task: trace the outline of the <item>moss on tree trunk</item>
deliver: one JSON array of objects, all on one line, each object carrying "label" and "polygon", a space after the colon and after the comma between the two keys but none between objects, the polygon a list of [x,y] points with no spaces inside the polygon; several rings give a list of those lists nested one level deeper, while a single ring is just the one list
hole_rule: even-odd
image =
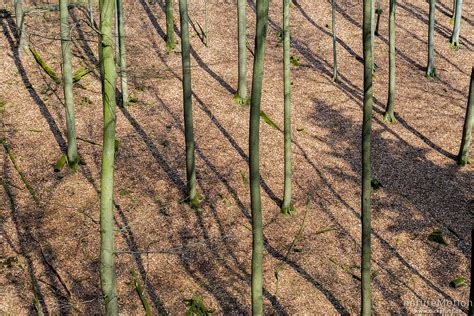
[{"label": "moss on tree trunk", "polygon": [[115,136],[116,116],[115,112],[116,106],[115,86],[116,80],[116,71],[114,58],[113,37],[112,31],[115,6],[115,0],[100,0],[100,51],[102,78],[103,118],[104,122],[103,133],[103,143],[101,175],[100,216],[100,233],[101,237],[100,258],[100,274],[102,291],[105,301],[106,315],[118,315],[118,308],[116,284],[116,278],[114,262],[114,235],[113,204],[114,170],[115,144]]},{"label": "moss on tree trunk", "polygon": [[461,144],[459,153],[457,159],[458,164],[462,166],[466,165],[466,164],[470,163],[469,151],[471,146],[472,136],[472,130],[474,118],[474,90],[474,67],[472,68],[468,102],[466,112],[465,120],[463,130]]},{"label": "moss on tree trunk", "polygon": [[73,90],[72,60],[70,44],[71,44],[68,20],[69,15],[68,10],[68,0],[59,0],[60,10],[60,21],[61,43],[61,48],[63,67],[62,81],[63,85],[64,97],[66,113],[67,141],[68,141],[67,154],[67,160],[71,170],[75,171],[79,160],[77,150],[74,109]]},{"label": "moss on tree trunk", "polygon": [[199,203],[199,199],[197,194],[196,181],[195,158],[195,149],[193,127],[192,96],[191,77],[190,52],[188,17],[188,7],[187,0],[179,0],[179,6],[181,33],[182,63],[182,73],[184,117],[185,138],[186,156],[187,193],[187,199],[192,207],[197,207]]},{"label": "moss on tree trunk", "polygon": [[263,229],[260,188],[259,155],[259,136],[260,108],[262,92],[262,86],[264,67],[265,45],[267,31],[268,17],[268,0],[257,0],[256,5],[256,18],[255,53],[253,67],[253,76],[251,98],[249,141],[249,160],[251,205],[252,217],[252,279],[251,284],[252,306],[252,315],[263,315]]},{"label": "moss on tree trunk", "polygon": [[364,0],[363,5],[363,45],[364,67],[364,92],[363,113],[362,136],[362,188],[361,201],[362,239],[361,272],[361,315],[366,316],[371,315],[371,189],[371,132],[372,118],[373,96],[372,92],[373,62],[372,32],[373,0]]}]

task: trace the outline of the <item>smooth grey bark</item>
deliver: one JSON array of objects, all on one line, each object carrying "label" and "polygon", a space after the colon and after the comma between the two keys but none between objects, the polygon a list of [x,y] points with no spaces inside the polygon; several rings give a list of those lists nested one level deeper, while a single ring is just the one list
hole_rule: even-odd
[{"label": "smooth grey bark", "polygon": [[199,201],[196,185],[195,154],[195,149],[193,127],[192,98],[190,50],[189,35],[188,8],[187,0],[179,0],[179,12],[180,16],[181,38],[182,61],[183,91],[184,120],[185,134],[186,160],[187,190],[187,200],[192,207],[198,207]]},{"label": "smooth grey bark", "polygon": [[291,82],[290,59],[290,0],[283,0],[283,56],[284,88],[284,196],[281,210],[285,214],[290,214],[293,212],[292,197],[292,170],[291,129]]},{"label": "smooth grey bark", "polygon": [[174,28],[173,7],[173,0],[166,0],[166,47],[168,52],[173,51],[176,46],[176,41],[174,33]]},{"label": "smooth grey bark", "polygon": [[247,79],[247,49],[246,45],[247,39],[247,19],[246,0],[238,0],[237,4],[238,10],[238,89],[236,94],[234,98],[238,104],[244,105],[248,102]]},{"label": "smooth grey bark", "polygon": [[251,203],[252,219],[252,267],[251,278],[252,314],[258,316],[263,315],[263,226],[261,202],[260,187],[259,150],[259,138],[260,108],[262,92],[262,85],[264,68],[265,44],[267,32],[268,18],[268,0],[256,0],[256,28],[254,56],[252,88],[251,96],[249,136],[249,162],[250,184]]},{"label": "smooth grey bark", "polygon": [[59,0],[60,12],[60,22],[61,44],[61,48],[63,68],[62,78],[66,115],[67,139],[68,143],[67,152],[67,160],[71,170],[76,171],[79,160],[77,149],[75,123],[73,89],[72,60],[70,44],[71,44],[70,36],[70,32],[68,20],[69,15],[68,10],[68,0]]},{"label": "smooth grey bark", "polygon": [[361,206],[362,234],[361,275],[361,315],[366,316],[371,315],[371,216],[371,179],[372,175],[371,156],[371,131],[372,119],[373,97],[372,86],[373,78],[373,51],[372,34],[373,0],[363,0],[363,46],[364,68],[364,93],[363,112],[362,135],[362,183]]},{"label": "smooth grey bark", "polygon": [[431,78],[436,77],[436,71],[434,63],[434,38],[435,16],[435,0],[429,0],[429,16],[428,39],[428,64],[426,74],[427,77]]},{"label": "smooth grey bark", "polygon": [[124,13],[122,0],[116,0],[116,12],[118,47],[118,54],[119,52],[118,61],[120,69],[120,76],[122,99],[122,105],[127,107],[129,100],[127,70],[126,48],[125,41],[126,43]]},{"label": "smooth grey bark", "polygon": [[396,123],[397,121],[394,114],[394,102],[396,90],[395,83],[395,27],[395,14],[396,0],[390,0],[389,17],[389,79],[388,96],[388,100],[386,110],[384,116],[384,122]]},{"label": "smooth grey bark", "polygon": [[471,146],[472,136],[472,130],[474,118],[474,90],[474,66],[471,72],[471,77],[469,93],[468,101],[463,129],[461,144],[459,153],[457,157],[457,163],[462,166],[466,165],[466,164],[470,163],[469,151]]},{"label": "smooth grey bark", "polygon": [[460,43],[459,38],[461,25],[462,17],[462,0],[455,0],[454,26],[451,38],[451,45],[456,48],[460,46]]},{"label": "smooth grey bark", "polygon": [[18,48],[19,46],[20,51],[27,46],[26,39],[25,27],[24,22],[24,18],[23,5],[22,0],[15,0],[15,15],[17,31],[18,32],[17,37],[19,40]]},{"label": "smooth grey bark", "polygon": [[336,25],[336,0],[332,0],[331,2],[332,6],[332,34],[333,54],[333,78],[332,78],[335,82],[337,79],[337,46]]},{"label": "smooth grey bark", "polygon": [[118,302],[116,284],[116,278],[114,260],[114,232],[113,209],[114,167],[115,148],[116,104],[115,92],[116,82],[116,71],[114,57],[113,36],[112,31],[115,6],[115,0],[100,0],[100,53],[103,108],[103,118],[104,122],[103,133],[103,144],[101,174],[100,215],[100,233],[101,237],[100,256],[100,271],[101,287],[105,302],[106,315],[118,315]]}]

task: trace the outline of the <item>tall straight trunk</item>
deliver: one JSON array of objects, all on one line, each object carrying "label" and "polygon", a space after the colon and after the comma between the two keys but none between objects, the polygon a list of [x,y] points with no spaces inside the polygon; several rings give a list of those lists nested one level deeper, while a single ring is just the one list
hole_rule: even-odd
[{"label": "tall straight trunk", "polygon": [[249,158],[250,162],[249,166],[252,220],[252,233],[253,237],[252,250],[252,280],[251,284],[252,302],[252,315],[263,315],[263,245],[263,227],[260,188],[259,155],[259,136],[260,108],[262,92],[262,86],[264,67],[265,46],[267,32],[268,18],[268,0],[256,0],[256,28],[252,84],[251,101],[249,135]]},{"label": "tall straight trunk", "polygon": [[166,47],[168,51],[171,51],[175,49],[176,43],[174,32],[174,28],[173,7],[173,0],[166,0]]},{"label": "tall straight trunk", "polygon": [[101,261],[100,270],[101,285],[104,298],[106,311],[107,315],[118,315],[118,311],[115,268],[114,263],[114,237],[113,204],[114,170],[115,138],[116,114],[115,115],[116,102],[115,94],[116,72],[114,57],[113,36],[112,31],[115,6],[115,0],[100,0],[100,33],[101,51],[100,56],[101,60],[102,84],[103,114],[104,125],[103,130],[103,145],[101,175],[100,216],[100,230],[101,238],[100,257]]},{"label": "tall straight trunk", "polygon": [[88,0],[88,7],[89,15],[90,25],[93,26],[94,26],[94,20],[93,11],[92,0]]},{"label": "tall straight trunk", "polygon": [[372,67],[372,71],[375,71],[375,67],[374,50],[375,29],[375,0],[371,0],[371,33],[372,53],[372,61],[373,65]]},{"label": "tall straight trunk", "polygon": [[333,80],[336,81],[337,79],[337,50],[336,46],[337,42],[336,29],[336,0],[332,0],[332,34],[333,54]]},{"label": "tall straight trunk", "polygon": [[247,35],[247,25],[246,0],[238,0],[237,4],[238,10],[238,89],[235,98],[238,104],[246,105],[248,99],[247,84],[247,49],[246,45]]},{"label": "tall straight trunk", "polygon": [[460,44],[459,39],[461,25],[462,15],[462,0],[455,0],[455,4],[454,23],[453,32],[451,38],[451,45],[454,47],[459,47]]},{"label": "tall straight trunk", "polygon": [[119,59],[121,85],[122,101],[122,105],[125,106],[129,103],[128,82],[127,77],[127,60],[126,62],[125,27],[123,4],[122,0],[116,0],[116,18],[117,24]]},{"label": "tall straight trunk", "polygon": [[457,159],[458,164],[462,166],[466,165],[466,164],[470,163],[469,152],[471,144],[472,138],[472,130],[474,118],[473,108],[474,106],[474,67],[472,68],[469,94],[463,131],[460,150]]},{"label": "tall straight trunk", "polygon": [[379,36],[379,28],[380,20],[382,12],[380,1],[381,0],[377,0],[377,10],[376,8],[377,17],[375,31],[375,35]]},{"label": "tall straight trunk", "polygon": [[76,138],[75,121],[74,111],[73,88],[72,69],[70,41],[70,31],[68,21],[69,14],[68,13],[68,0],[59,0],[60,12],[60,21],[61,43],[61,47],[63,67],[63,71],[62,75],[63,81],[63,88],[66,114],[67,140],[68,141],[67,156],[68,163],[72,170],[75,171],[79,160],[77,150]]},{"label": "tall straight trunk", "polygon": [[372,87],[373,65],[372,28],[372,16],[373,4],[372,0],[364,0],[363,5],[363,45],[364,67],[364,94],[363,113],[362,136],[362,192],[361,196],[362,242],[361,269],[361,315],[366,316],[371,315],[371,189],[371,134],[372,116],[373,98]]},{"label": "tall straight trunk", "polygon": [[428,39],[428,64],[426,74],[427,77],[436,77],[436,70],[434,64],[434,38],[435,16],[435,0],[429,0],[429,16]]},{"label": "tall straight trunk", "polygon": [[390,0],[389,17],[389,79],[388,96],[388,100],[386,110],[384,116],[384,121],[392,123],[396,123],[397,121],[394,114],[394,102],[396,90],[395,85],[395,29],[395,12],[396,0]]},{"label": "tall straight trunk", "polygon": [[18,46],[21,50],[22,49],[27,45],[26,42],[24,19],[24,15],[23,8],[22,0],[15,0],[15,13],[16,21],[17,33],[18,31],[17,37],[19,40]]},{"label": "tall straight trunk", "polygon": [[192,98],[191,77],[190,50],[188,20],[188,7],[187,0],[179,0],[179,12],[180,16],[181,38],[182,62],[182,73],[184,116],[186,159],[187,191],[187,199],[191,206],[196,207],[199,203],[196,186],[196,178],[194,150],[195,151],[193,128]]},{"label": "tall straight trunk", "polygon": [[284,196],[282,206],[282,212],[285,214],[289,214],[293,212],[292,199],[292,166],[291,159],[292,161],[291,140],[291,87],[290,64],[290,19],[289,15],[290,9],[290,0],[283,0],[283,39],[284,91]]}]

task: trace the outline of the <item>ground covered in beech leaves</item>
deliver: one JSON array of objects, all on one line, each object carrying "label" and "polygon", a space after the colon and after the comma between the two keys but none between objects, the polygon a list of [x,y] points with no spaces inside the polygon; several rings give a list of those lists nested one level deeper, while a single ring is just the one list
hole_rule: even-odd
[{"label": "ground covered in beech leaves", "polygon": [[[250,272],[251,244],[248,173],[248,109],[232,102],[237,84],[237,26],[235,1],[208,1],[209,46],[204,46],[192,25],[192,77],[198,187],[204,199],[200,210],[195,211],[182,202],[185,185],[185,171],[180,49],[166,53],[163,1],[125,1],[130,93],[136,99],[128,108],[117,107],[117,151],[115,179],[116,258],[120,310],[125,316],[144,313],[132,279],[133,269],[155,314],[183,314],[187,307],[182,301],[198,294],[216,314],[250,314]],[[436,3],[435,60],[439,79],[426,79],[428,3],[423,0],[397,0],[397,93],[395,107],[399,124],[387,125],[381,120],[387,98],[388,54],[388,1],[383,0],[379,35],[375,39],[375,60],[373,134],[373,175],[383,186],[373,193],[373,307],[376,315],[415,313],[425,307],[420,301],[453,302],[448,311],[466,311],[469,289],[473,200],[473,165],[459,168],[453,159],[458,152],[474,56],[474,2],[464,2],[460,50],[449,48],[451,1],[441,0]],[[359,314],[360,208],[362,89],[362,0],[338,0],[337,16],[338,82],[332,82],[331,2],[298,0],[291,8],[292,54],[297,61],[292,68],[294,195],[296,214],[284,217],[278,208],[283,191],[283,135],[279,130],[261,120],[261,164],[265,243],[264,266],[265,313],[305,315]],[[79,6],[71,10],[72,46],[75,70],[85,67],[95,69],[74,86],[79,152],[85,163],[75,174],[66,169],[56,174],[52,168],[66,146],[63,92],[38,66],[29,52],[17,53],[14,18],[0,18],[0,139],[4,139],[0,164],[0,310],[18,314],[35,314],[34,297],[45,314],[104,314],[99,281],[99,198],[102,131],[102,109],[96,33],[87,25],[87,11]],[[262,110],[280,129],[283,125],[282,46],[279,37],[281,22],[281,2],[271,0]],[[30,43],[56,72],[61,74],[58,12],[37,12],[25,18]],[[192,0],[188,8],[196,30],[205,23],[204,0]],[[252,51],[255,25],[255,2],[249,0],[249,47]],[[428,239],[438,229],[447,247]],[[449,283],[460,276],[466,280],[465,286],[453,288]],[[252,59],[249,53],[249,79]]]}]

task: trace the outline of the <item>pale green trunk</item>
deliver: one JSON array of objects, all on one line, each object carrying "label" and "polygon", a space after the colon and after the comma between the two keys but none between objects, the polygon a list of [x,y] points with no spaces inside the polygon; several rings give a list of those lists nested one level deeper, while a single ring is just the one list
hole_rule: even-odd
[{"label": "pale green trunk", "polygon": [[116,73],[114,57],[113,36],[112,31],[115,6],[115,0],[100,0],[100,13],[101,51],[100,56],[101,60],[102,78],[103,118],[104,122],[103,133],[103,145],[101,175],[100,216],[100,232],[101,238],[100,259],[100,274],[102,290],[105,302],[106,315],[118,315],[118,309],[115,268],[114,263],[114,231],[113,198],[114,176],[115,136],[116,117],[115,113],[116,103],[115,93]]},{"label": "pale green trunk", "polygon": [[461,25],[462,15],[462,0],[455,0],[455,4],[454,23],[453,32],[451,38],[451,45],[454,47],[459,47],[460,44],[459,39]]},{"label": "pale green trunk", "polygon": [[68,0],[59,0],[60,12],[60,21],[61,43],[61,47],[63,67],[63,74],[62,78],[66,115],[67,138],[68,144],[67,153],[68,163],[72,170],[75,171],[79,160],[77,150],[76,137],[73,94],[73,87],[71,54],[71,50],[70,46],[71,42],[70,37],[70,31],[68,21],[69,14],[68,11]]},{"label": "pale green trunk", "polygon": [[397,121],[394,114],[394,102],[396,90],[395,85],[395,29],[395,14],[396,0],[390,0],[389,17],[389,79],[388,96],[388,100],[385,114],[384,115],[384,121],[392,123],[396,123]]},{"label": "pale green trunk", "polygon": [[372,61],[373,65],[372,67],[372,71],[375,71],[374,49],[375,30],[375,1],[373,0],[371,0],[371,12],[370,10],[371,16],[371,23],[370,28],[371,26],[371,31],[370,36],[371,34],[372,52]]},{"label": "pale green trunk", "polygon": [[361,205],[362,235],[361,275],[361,315],[366,316],[371,315],[371,189],[371,132],[372,118],[373,96],[372,91],[373,59],[372,34],[373,0],[364,0],[363,5],[363,45],[364,67],[364,97],[363,112],[362,135],[362,184]]},{"label": "pale green trunk", "polygon": [[17,37],[19,40],[18,48],[19,46],[20,50],[20,51],[27,46],[27,44],[24,21],[24,14],[23,9],[22,0],[15,0],[15,13],[16,21],[17,33],[18,31]]},{"label": "pale green trunk", "polygon": [[249,137],[249,158],[250,162],[249,166],[252,220],[252,280],[251,284],[252,304],[252,314],[255,316],[263,315],[263,226],[260,189],[259,154],[259,134],[260,108],[262,92],[262,86],[264,67],[265,45],[267,31],[268,17],[268,0],[256,0],[256,28],[252,86]]},{"label": "pale green trunk", "polygon": [[127,74],[126,47],[125,42],[125,24],[124,17],[123,4],[122,0],[116,0],[116,19],[117,23],[118,43],[119,59],[121,88],[122,98],[122,105],[124,106],[128,105],[129,101],[128,85]]},{"label": "pale green trunk", "polygon": [[460,150],[457,159],[458,164],[462,166],[466,165],[466,164],[470,163],[470,159],[469,154],[472,138],[472,130],[474,118],[474,90],[474,67],[472,68],[469,94],[463,131]]},{"label": "pale green trunk", "polygon": [[336,26],[336,0],[332,0],[332,33],[333,53],[333,80],[336,81],[337,79],[337,50],[336,43],[337,45]]},{"label": "pale green trunk", "polygon": [[292,165],[291,161],[292,157],[291,146],[291,87],[290,64],[290,19],[289,15],[290,9],[290,0],[283,0],[283,41],[284,87],[284,196],[282,206],[282,213],[287,214],[292,213]]},{"label": "pale green trunk", "polygon": [[236,96],[238,98],[238,102],[242,104],[246,104],[248,96],[247,87],[247,49],[246,45],[247,37],[247,31],[246,0],[238,0],[237,4],[238,8],[238,88]]},{"label": "pale green trunk", "polygon": [[191,79],[190,50],[189,36],[188,19],[188,9],[187,0],[179,0],[179,8],[181,32],[182,65],[182,74],[184,115],[185,135],[186,159],[187,191],[187,199],[191,206],[195,207],[199,203],[196,186],[195,155],[195,150],[193,130],[192,96]]},{"label": "pale green trunk", "polygon": [[168,51],[171,51],[175,49],[176,43],[174,32],[174,28],[173,7],[173,0],[166,0],[166,47]]},{"label": "pale green trunk", "polygon": [[434,64],[434,38],[435,16],[435,0],[429,0],[429,16],[428,39],[428,64],[426,74],[427,77],[436,77],[436,70]]}]

